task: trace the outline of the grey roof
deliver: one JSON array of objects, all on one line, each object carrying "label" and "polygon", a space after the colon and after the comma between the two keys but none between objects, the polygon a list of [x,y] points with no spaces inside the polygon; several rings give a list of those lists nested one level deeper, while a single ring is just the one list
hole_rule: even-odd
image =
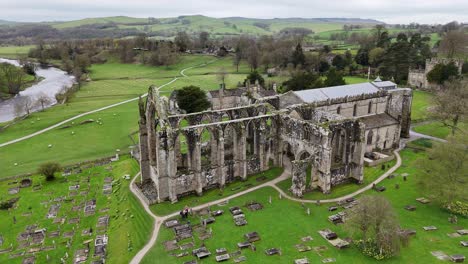
[{"label": "grey roof", "polygon": [[392,87],[396,88],[396,84],[390,81],[379,81],[377,82],[375,81],[371,83],[373,84],[373,85],[379,88],[385,88]]},{"label": "grey roof", "polygon": [[339,98],[347,96],[354,96],[364,94],[370,94],[378,92],[379,90],[377,87],[370,83],[365,83],[353,84],[314,89],[298,91],[295,91],[294,94],[299,97],[302,101],[310,103],[311,102],[323,101],[323,100]]},{"label": "grey roof", "polygon": [[386,113],[381,114],[366,116],[358,119],[361,121],[366,125],[366,129],[370,129],[379,127],[383,127],[398,124],[397,120]]}]

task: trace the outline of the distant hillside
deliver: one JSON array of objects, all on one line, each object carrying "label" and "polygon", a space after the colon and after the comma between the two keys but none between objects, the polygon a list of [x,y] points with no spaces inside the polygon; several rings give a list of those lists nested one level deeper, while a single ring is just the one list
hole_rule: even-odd
[{"label": "distant hillside", "polygon": [[47,23],[58,29],[63,29],[89,25],[102,24],[110,24],[120,29],[134,29],[145,32],[167,33],[170,34],[181,30],[191,32],[195,32],[206,31],[215,34],[226,35],[247,33],[250,34],[272,34],[289,27],[301,27],[310,29],[316,32],[341,29],[344,24],[351,24],[369,26],[384,23],[379,21],[370,19],[348,18],[285,18],[265,19],[247,18],[239,17],[217,18],[208,17],[200,15],[182,16],[170,18],[135,18],[123,16],[95,18],[89,18],[80,20],[61,22],[55,22]]},{"label": "distant hillside", "polygon": [[359,25],[363,28],[370,28],[383,22],[370,19],[348,18],[285,18],[263,19],[237,17],[215,18],[198,15],[182,16],[170,18],[137,18],[122,16],[95,18],[89,18],[71,21],[57,21],[34,23],[17,23],[6,21],[0,21],[0,44],[15,44],[17,40],[26,40],[30,42],[35,39],[84,39],[108,37],[113,38],[121,38],[135,36],[143,32],[151,37],[163,39],[172,39],[180,30],[194,35],[204,31],[209,32],[212,37],[234,36],[243,34],[256,35],[272,35],[284,31],[288,32],[293,28],[302,28],[310,30],[315,33],[337,30],[341,30],[344,25]]}]

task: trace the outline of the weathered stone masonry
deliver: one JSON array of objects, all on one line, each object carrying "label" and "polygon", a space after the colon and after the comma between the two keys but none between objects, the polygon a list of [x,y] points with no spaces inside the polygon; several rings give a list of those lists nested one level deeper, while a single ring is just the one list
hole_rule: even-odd
[{"label": "weathered stone masonry", "polygon": [[[170,111],[168,99],[157,94],[157,90],[151,88],[145,103],[141,98],[139,103],[140,115],[140,161],[143,184],[149,184],[153,190],[152,202],[160,202],[166,200],[176,202],[178,197],[192,193],[202,195],[204,191],[213,188],[222,188],[229,182],[246,179],[248,175],[267,170],[272,166],[282,166],[286,159],[290,160],[292,177],[291,190],[293,194],[300,197],[307,190],[317,189],[327,193],[333,186],[348,181],[363,182],[363,161],[364,153],[381,145],[387,148],[395,147],[400,137],[409,134],[411,91],[406,89],[398,89],[311,103],[297,102],[285,95],[275,95],[249,100],[248,104],[224,109],[218,109],[189,114],[176,114],[181,111]],[[379,134],[378,139],[367,141],[370,132]],[[354,116],[346,115],[346,108],[354,109]],[[355,115],[361,108],[361,104],[363,115]],[[383,117],[386,121],[378,124]]]}]

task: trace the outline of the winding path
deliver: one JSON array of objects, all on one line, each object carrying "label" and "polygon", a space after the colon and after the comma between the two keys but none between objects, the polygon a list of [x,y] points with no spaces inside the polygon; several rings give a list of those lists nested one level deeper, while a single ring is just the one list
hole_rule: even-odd
[{"label": "winding path", "polygon": [[[179,211],[165,216],[157,216],[151,211],[149,207],[139,195],[135,189],[134,181],[140,176],[140,172],[131,180],[130,189],[139,200],[145,210],[154,220],[154,226],[151,238],[148,242],[134,257],[130,263],[133,264],[138,264],[151,249],[155,245],[162,223],[168,219],[173,217],[179,215]],[[264,187],[271,187],[277,190],[285,198],[293,201],[305,203],[317,203],[317,200],[312,200],[296,198],[289,196],[275,184],[286,179],[290,176],[290,163],[286,162],[284,172],[278,177],[270,181],[224,198],[209,202],[192,208],[193,210],[197,210],[218,204],[223,202],[243,195],[257,190]],[[320,203],[330,203],[337,202],[341,200],[356,196],[366,191],[371,189],[373,185],[382,181],[395,171],[401,166],[401,158],[398,152],[394,150],[394,154],[397,159],[396,164],[378,178],[368,185],[350,194],[341,197],[330,199],[320,200]]]},{"label": "winding path", "polygon": [[[31,138],[44,133],[51,130],[59,127],[69,122],[85,116],[105,110],[118,106],[134,101],[139,100],[139,96],[135,98],[133,98],[117,103],[113,104],[97,109],[83,113],[77,115],[60,122],[38,131],[28,135],[9,141],[0,144],[0,148]],[[185,71],[194,68],[204,66],[217,60],[212,60],[205,63],[199,65],[193,66],[183,69],[179,72],[180,76],[175,77],[170,81],[158,87],[159,90],[164,87],[173,83],[182,77],[190,77],[185,74]],[[146,93],[141,96],[146,98],[147,94]]]}]

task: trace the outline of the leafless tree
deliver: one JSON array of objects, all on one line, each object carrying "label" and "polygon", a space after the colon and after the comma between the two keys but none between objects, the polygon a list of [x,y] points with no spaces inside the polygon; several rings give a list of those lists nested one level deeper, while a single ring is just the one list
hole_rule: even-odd
[{"label": "leafless tree", "polygon": [[346,219],[346,227],[350,232],[353,235],[363,239],[364,241],[371,240],[373,241],[381,253],[385,252],[395,255],[399,252],[400,246],[399,225],[397,217],[389,201],[384,196],[364,196],[359,199],[358,204],[350,210],[349,215]]},{"label": "leafless tree", "polygon": [[216,74],[217,76],[217,78],[223,85],[225,88],[225,83],[228,77],[228,73],[229,74],[225,68],[223,67],[219,68],[219,69]]},{"label": "leafless tree", "polygon": [[458,55],[466,55],[468,51],[467,49],[468,45],[468,36],[465,32],[458,30],[454,30],[446,33],[441,42],[439,48],[440,52],[449,58],[452,58]]},{"label": "leafless tree", "polygon": [[51,103],[51,101],[49,97],[42,93],[42,95],[41,93],[37,99],[37,102],[36,103],[40,105],[42,110],[44,110],[45,106],[46,105],[50,103]]},{"label": "leafless tree", "polygon": [[18,116],[29,115],[32,109],[33,104],[32,100],[28,97],[17,97],[19,98],[15,98],[14,107],[15,115]]},{"label": "leafless tree", "polygon": [[468,114],[468,80],[453,79],[449,81],[444,83],[442,89],[434,91],[437,95],[433,97],[435,107],[432,112],[432,116],[438,120],[440,120],[443,124],[451,129],[453,136],[459,129],[459,122],[465,120]]}]

